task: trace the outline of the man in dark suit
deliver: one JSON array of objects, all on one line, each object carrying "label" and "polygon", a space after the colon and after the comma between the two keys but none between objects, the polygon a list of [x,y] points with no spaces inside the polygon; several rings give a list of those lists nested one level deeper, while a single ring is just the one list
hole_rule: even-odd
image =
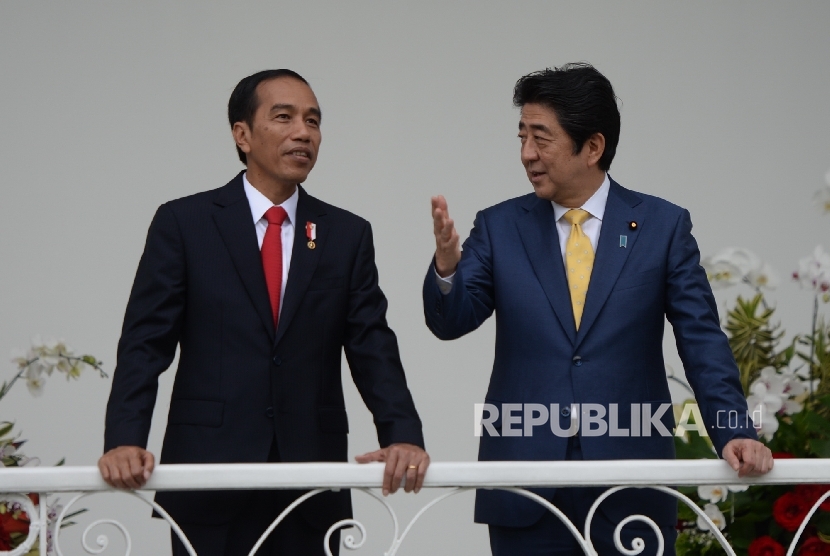
[{"label": "man in dark suit", "polygon": [[[513,102],[520,108],[521,159],[535,192],[480,211],[462,252],[444,197],[432,198],[436,254],[423,285],[425,322],[437,337],[448,341],[474,330],[495,311],[497,321],[495,356],[486,402],[500,414],[483,433],[479,454],[480,460],[577,460],[673,458],[672,415],[662,351],[665,317],[672,324],[681,358],[715,448],[741,476],[764,473],[772,467],[771,452],[756,439],[732,354],[720,326],[715,304],[691,229],[689,212],[658,198],[624,189],[607,175],[618,141],[621,119],[609,80],[585,63],[528,74],[516,83]],[[555,517],[533,501],[499,490],[480,490],[476,499],[475,521],[489,524],[491,547],[495,556],[582,554],[570,533]],[[645,514],[662,527],[667,553],[673,553],[676,502],[671,496],[650,491],[625,490],[603,502],[592,524],[592,541],[599,554],[617,553],[612,540],[614,526],[630,514]],[[539,493],[558,506],[581,530],[592,502],[605,489],[539,489]],[[629,549],[634,536],[646,539],[646,554],[655,552],[658,540],[645,524],[635,522],[624,527],[622,538]],[[735,428],[726,418],[730,411],[740,418]],[[517,406],[519,414],[504,414]]]},{"label": "man in dark suit", "polygon": [[[348,425],[341,383],[341,350],[345,350],[353,380],[374,418],[381,450],[357,457],[359,462],[386,461],[383,494],[396,491],[406,476],[405,490],[420,490],[429,459],[423,448],[421,424],[406,384],[395,336],[386,323],[386,300],[379,287],[370,224],[363,219],[308,195],[301,185],[315,164],[321,137],[321,110],[308,82],[291,70],[268,70],[242,79],[230,97],[228,115],[240,159],[248,168],[223,187],[166,203],[159,208],[151,225],[126,312],[106,419],[105,452],[98,463],[105,481],[119,488],[140,488],[150,477],[155,457],[145,449],[156,395],[158,375],[170,365],[178,345],[180,354],[160,462],[164,463],[281,462],[346,461]],[[158,493],[157,500],[181,526],[200,556],[247,554],[266,526],[302,492],[238,492]],[[322,493],[305,502],[281,524],[258,554],[291,555],[323,554],[324,531],[333,523],[352,516],[348,491]],[[173,536],[174,555],[186,554],[184,546]]]}]

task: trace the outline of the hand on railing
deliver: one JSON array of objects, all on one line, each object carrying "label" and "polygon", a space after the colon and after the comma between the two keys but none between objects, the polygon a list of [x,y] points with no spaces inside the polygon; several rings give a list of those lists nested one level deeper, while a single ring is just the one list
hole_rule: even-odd
[{"label": "hand on railing", "polygon": [[152,453],[138,446],[119,446],[108,451],[98,460],[98,467],[105,482],[114,487],[125,489],[139,489],[148,481],[154,468],[154,457]]},{"label": "hand on railing", "polygon": [[727,443],[723,450],[723,457],[738,474],[739,477],[752,476],[760,476],[767,473],[772,469],[774,464],[772,454],[769,448],[762,443],[756,440],[744,438],[735,438]]},{"label": "hand on railing", "polygon": [[404,488],[405,492],[419,492],[423,484],[425,475],[430,462],[428,453],[417,445],[401,443],[391,445],[376,451],[356,456],[355,460],[359,463],[386,462],[383,481],[382,490],[384,496],[396,492],[405,478]]}]

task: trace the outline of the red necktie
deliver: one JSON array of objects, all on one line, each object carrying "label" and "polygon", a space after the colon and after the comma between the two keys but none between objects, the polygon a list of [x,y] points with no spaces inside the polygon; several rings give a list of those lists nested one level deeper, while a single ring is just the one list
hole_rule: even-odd
[{"label": "red necktie", "polygon": [[283,272],[282,271],[282,253],[281,226],[287,215],[284,209],[279,206],[274,206],[265,213],[264,218],[269,222],[262,242],[261,253],[265,277],[276,328],[278,321]]}]

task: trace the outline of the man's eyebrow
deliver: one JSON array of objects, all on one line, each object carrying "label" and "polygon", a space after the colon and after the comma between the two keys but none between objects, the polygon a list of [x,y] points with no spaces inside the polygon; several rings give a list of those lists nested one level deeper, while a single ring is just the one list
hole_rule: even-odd
[{"label": "man's eyebrow", "polygon": [[528,127],[532,130],[536,130],[551,134],[550,129],[546,126],[542,124],[533,124],[527,125],[523,122],[519,121],[519,129],[520,131]]},{"label": "man's eyebrow", "polygon": [[270,110],[272,112],[278,110],[291,110],[295,109],[295,106],[291,104],[279,103],[277,103],[272,106]]},{"label": "man's eyebrow", "polygon": [[[277,103],[272,106],[270,110],[272,112],[280,110],[289,110],[293,111],[297,109],[294,105],[285,103]],[[320,108],[313,107],[308,109],[308,112],[316,116],[320,119],[322,119],[322,114]]]}]

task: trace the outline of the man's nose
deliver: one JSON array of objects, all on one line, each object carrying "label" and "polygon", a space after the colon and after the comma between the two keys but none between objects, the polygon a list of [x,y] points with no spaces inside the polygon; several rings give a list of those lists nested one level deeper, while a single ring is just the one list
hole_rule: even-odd
[{"label": "man's nose", "polygon": [[539,159],[537,147],[530,141],[526,141],[521,148],[521,159],[523,163],[525,163]]},{"label": "man's nose", "polygon": [[292,127],[292,139],[304,141],[308,141],[311,137],[311,133],[309,129],[309,125],[304,121],[299,121]]}]

